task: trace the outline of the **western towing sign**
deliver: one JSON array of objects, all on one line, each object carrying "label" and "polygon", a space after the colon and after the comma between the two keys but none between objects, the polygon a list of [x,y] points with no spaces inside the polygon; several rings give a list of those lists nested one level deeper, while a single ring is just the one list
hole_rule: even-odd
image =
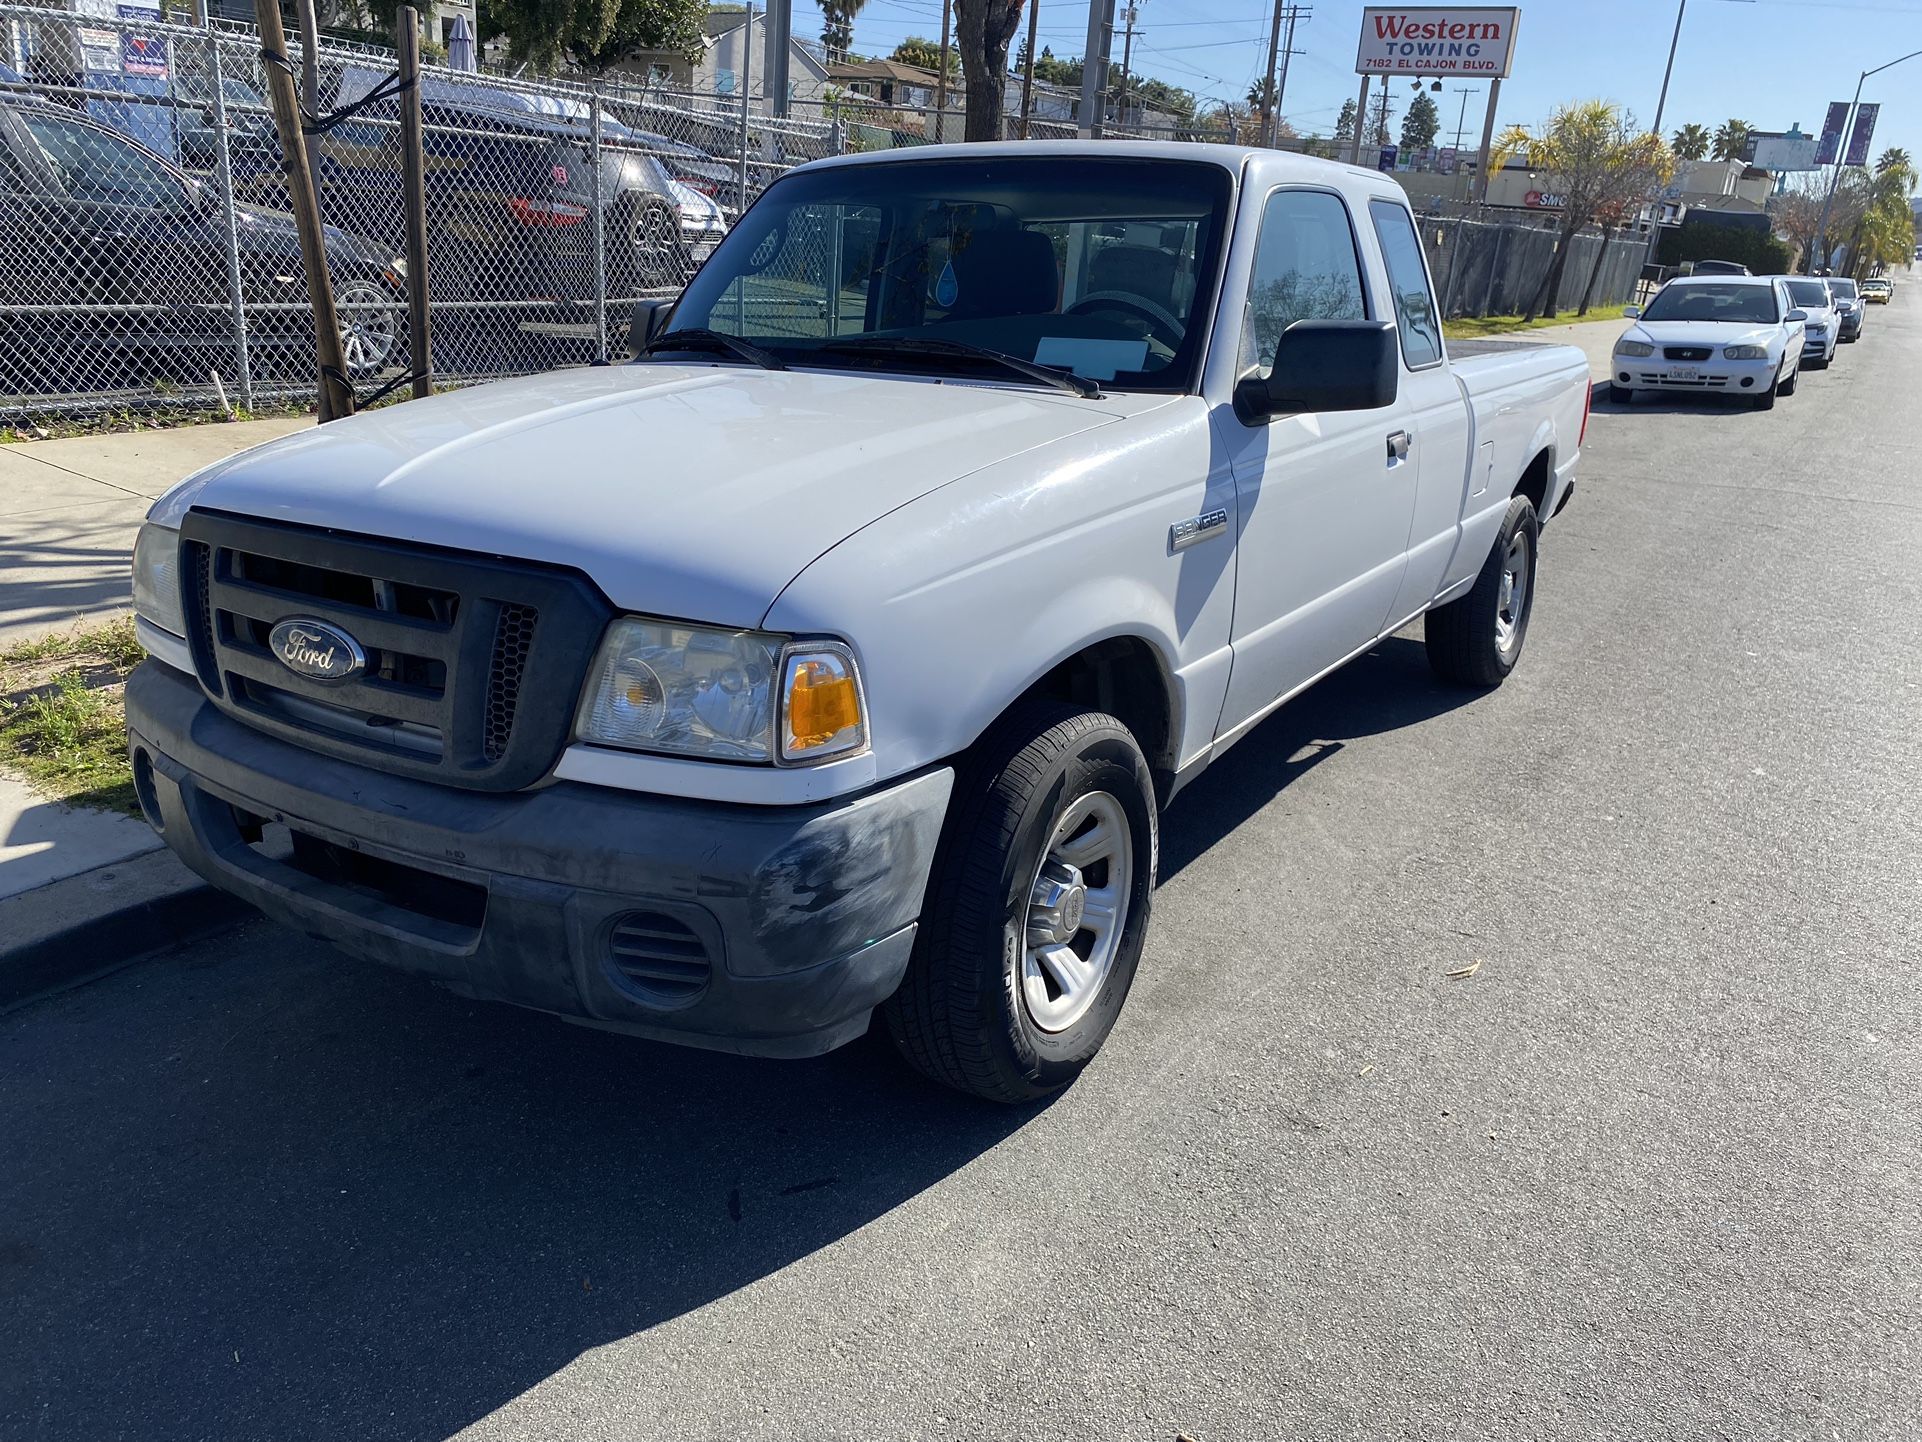
[{"label": "western towing sign", "polygon": [[1355,73],[1362,75],[1406,75],[1427,78],[1466,77],[1505,78],[1510,74],[1520,9],[1483,7],[1371,7],[1364,10]]}]

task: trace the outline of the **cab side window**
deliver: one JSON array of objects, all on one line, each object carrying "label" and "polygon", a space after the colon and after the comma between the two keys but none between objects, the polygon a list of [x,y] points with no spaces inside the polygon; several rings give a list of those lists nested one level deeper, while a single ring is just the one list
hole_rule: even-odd
[{"label": "cab side window", "polygon": [[1423,261],[1420,243],[1407,209],[1391,201],[1370,201],[1370,212],[1383,252],[1393,297],[1404,362],[1411,370],[1434,364],[1442,358],[1439,318]]},{"label": "cab side window", "polygon": [[1283,331],[1297,320],[1366,320],[1365,295],[1353,229],[1345,205],[1336,195],[1319,190],[1280,190],[1270,196],[1263,211],[1242,330],[1238,373],[1266,377],[1271,369],[1276,345]]}]

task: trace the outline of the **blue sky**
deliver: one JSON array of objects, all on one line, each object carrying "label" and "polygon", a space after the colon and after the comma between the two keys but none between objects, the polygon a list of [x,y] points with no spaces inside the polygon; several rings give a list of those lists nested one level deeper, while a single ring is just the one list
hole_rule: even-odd
[{"label": "blue sky", "polygon": [[[1762,129],[1819,131],[1829,100],[1849,100],[1859,72],[1922,46],[1922,0],[1690,0],[1662,127],[1666,133],[1691,120],[1713,127],[1733,115]],[[1654,116],[1677,0],[1537,0],[1523,4],[1514,75],[1504,83],[1497,121],[1535,124],[1559,101],[1599,95],[1623,104],[1647,124]],[[1140,0],[1134,68],[1212,99],[1245,97],[1249,82],[1265,69],[1270,10],[1266,0]],[[1358,89],[1353,64],[1363,4],[1318,0],[1312,21],[1299,27],[1283,112],[1303,132],[1330,127],[1342,102]],[[1922,158],[1922,56],[1869,79],[1862,98],[1883,103],[1873,148],[1900,145]],[[909,34],[939,37],[941,0],[868,0],[855,25],[855,49],[884,55]],[[1041,0],[1041,41],[1062,56],[1080,55],[1086,39],[1087,0]],[[1445,132],[1451,139],[1461,100],[1452,87],[1441,98]],[[817,11],[797,3],[796,31],[818,33]],[[1468,99],[1469,127],[1476,139],[1485,93]],[[1397,115],[1411,94],[1405,81],[1396,84]]]}]

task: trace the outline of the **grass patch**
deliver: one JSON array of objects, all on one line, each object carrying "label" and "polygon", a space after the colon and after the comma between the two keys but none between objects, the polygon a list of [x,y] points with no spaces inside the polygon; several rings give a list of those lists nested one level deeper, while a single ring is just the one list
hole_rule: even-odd
[{"label": "grass patch", "polygon": [[1463,317],[1444,321],[1444,336],[1458,339],[1496,337],[1549,327],[1571,324],[1622,320],[1623,306],[1594,307],[1583,317],[1568,311],[1555,317],[1539,317],[1525,323],[1521,316]]},{"label": "grass patch", "polygon": [[131,617],[22,644],[0,654],[0,765],[52,799],[139,816],[127,750],[123,691],[126,677],[141,655]]},{"label": "grass patch", "polygon": [[209,401],[203,405],[189,405],[102,409],[69,417],[50,416],[42,420],[15,422],[0,426],[0,445],[26,443],[40,440],[218,424],[267,418],[313,414],[313,404],[306,401],[281,403],[269,402],[251,409],[235,404],[231,417]]}]

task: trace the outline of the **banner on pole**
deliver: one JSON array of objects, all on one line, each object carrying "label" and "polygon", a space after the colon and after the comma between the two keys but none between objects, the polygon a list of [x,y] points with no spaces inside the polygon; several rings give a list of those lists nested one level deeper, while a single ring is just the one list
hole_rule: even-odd
[{"label": "banner on pole", "polygon": [[1847,166],[1859,166],[1867,164],[1874,130],[1879,111],[1879,104],[1868,103],[1857,106],[1855,121],[1844,161]]},{"label": "banner on pole", "polygon": [[1828,108],[1815,159],[1816,166],[1834,164],[1840,151],[1842,133],[1847,123],[1847,117],[1850,106],[1848,102],[1832,102]]}]

